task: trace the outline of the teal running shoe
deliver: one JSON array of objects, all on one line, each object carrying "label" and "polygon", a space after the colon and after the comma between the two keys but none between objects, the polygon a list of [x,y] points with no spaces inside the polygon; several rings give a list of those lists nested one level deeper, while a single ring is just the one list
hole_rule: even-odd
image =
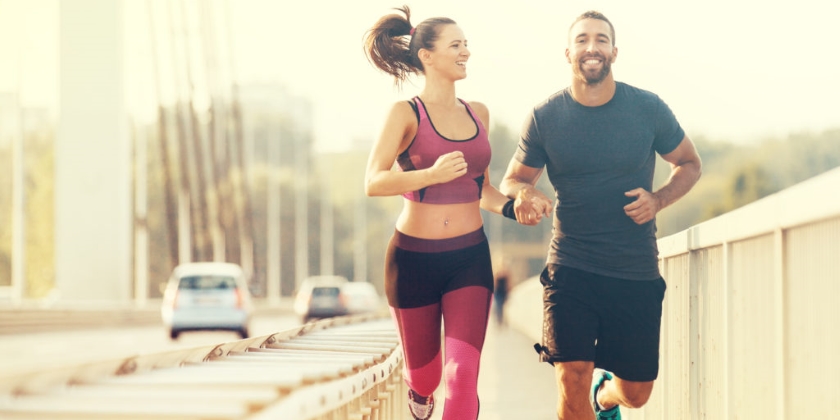
[{"label": "teal running shoe", "polygon": [[605,381],[613,379],[613,375],[605,370],[596,368],[593,373],[591,400],[592,404],[597,420],[621,420],[620,406],[616,406],[607,410],[598,410],[597,397],[597,393],[601,386]]}]

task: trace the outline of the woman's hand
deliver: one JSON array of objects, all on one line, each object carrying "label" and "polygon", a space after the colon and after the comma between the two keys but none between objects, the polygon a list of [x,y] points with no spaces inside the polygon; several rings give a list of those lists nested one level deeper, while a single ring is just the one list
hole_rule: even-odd
[{"label": "woman's hand", "polygon": [[440,156],[436,161],[433,166],[428,169],[431,178],[432,184],[439,184],[449,182],[467,173],[467,164],[461,151],[455,151]]},{"label": "woman's hand", "polygon": [[524,225],[535,225],[539,223],[543,217],[552,218],[553,202],[541,192],[532,186],[528,185],[517,192],[514,207],[515,214],[518,222]]}]

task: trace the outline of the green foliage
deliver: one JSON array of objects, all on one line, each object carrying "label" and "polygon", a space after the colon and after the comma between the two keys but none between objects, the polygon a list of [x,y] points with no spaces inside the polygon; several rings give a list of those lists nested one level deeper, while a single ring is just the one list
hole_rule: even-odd
[{"label": "green foliage", "polygon": [[53,289],[55,280],[54,255],[54,176],[54,150],[53,145],[54,133],[49,128],[28,133],[26,140],[25,169],[25,202],[26,226],[25,277],[26,287],[24,293],[28,298],[43,298]]},{"label": "green foliage", "polygon": [[[24,142],[24,222],[25,247],[24,252],[25,281],[24,298],[40,298],[46,296],[54,286],[54,251],[53,247],[54,229],[54,181],[53,176],[54,156],[53,145],[54,133],[49,127],[26,132]],[[11,286],[12,262],[12,159],[10,147],[0,149],[0,169],[4,172],[0,186],[0,286]]]},{"label": "green foliage", "polygon": [[[703,162],[703,175],[692,191],[675,204],[661,212],[657,218],[660,237],[672,234],[745,205],[836,167],[840,166],[840,129],[831,129],[818,134],[804,133],[793,133],[783,140],[770,139],[751,145],[736,145],[725,142],[714,142],[701,138],[694,141]],[[657,168],[658,175],[667,174],[667,163]]]},{"label": "green foliage", "polygon": [[0,148],[0,171],[2,171],[2,176],[0,176],[0,287],[11,285],[12,266],[11,268],[12,236],[12,178],[11,174],[12,168],[12,160],[11,151],[9,147]]}]

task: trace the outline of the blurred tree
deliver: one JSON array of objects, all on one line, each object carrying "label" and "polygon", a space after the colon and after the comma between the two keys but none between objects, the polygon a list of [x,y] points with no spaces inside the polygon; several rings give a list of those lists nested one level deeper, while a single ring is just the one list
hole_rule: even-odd
[{"label": "blurred tree", "polygon": [[[158,123],[158,130],[150,130],[152,138],[148,141],[147,158],[147,213],[146,218],[148,238],[148,269],[147,274],[149,281],[148,296],[154,298],[161,297],[161,290],[178,260],[178,251],[177,212],[175,208],[174,189],[174,182],[171,171],[168,170],[170,163],[168,156],[168,143],[166,139],[166,127]],[[166,116],[166,110],[161,107],[159,115]]]},{"label": "blurred tree", "polygon": [[762,167],[757,164],[752,164],[743,167],[738,170],[733,179],[730,186],[729,203],[729,208],[737,208],[762,198],[770,194],[779,190],[772,179]]},{"label": "blurred tree", "polygon": [[[52,289],[55,281],[53,240],[54,236],[54,178],[54,154],[53,150],[54,132],[52,126],[41,126],[24,132],[24,200],[25,224],[24,229],[25,239],[24,262],[25,268],[23,298],[44,298]],[[11,286],[12,227],[11,220],[12,203],[11,164],[11,152],[9,147],[1,147],[0,152],[0,170],[4,171],[0,184],[0,286]]]},{"label": "blurred tree", "polygon": [[709,219],[725,213],[829,170],[840,166],[840,129],[830,129],[817,134],[811,133],[793,133],[785,139],[768,138],[754,144],[736,145],[726,142],[715,142],[700,138],[694,142],[703,161],[703,175],[692,191],[675,204],[661,212],[657,217],[660,237],[672,234]]},{"label": "blurred tree", "polygon": [[26,147],[25,162],[25,207],[26,217],[25,284],[24,297],[36,299],[46,297],[54,287],[55,281],[54,256],[54,150],[53,146],[55,137],[52,127],[43,126],[27,132],[25,140]]},{"label": "blurred tree", "polygon": [[[489,226],[488,236],[491,240],[499,240],[507,243],[514,242],[545,243],[551,232],[551,223],[549,222],[530,227],[521,225],[512,220],[506,219],[499,215],[484,212],[485,221]],[[489,133],[492,155],[490,166],[490,180],[492,185],[498,187],[502,180],[518,146],[519,134],[504,124],[496,123],[492,127]],[[537,183],[537,188],[550,198],[554,199],[554,191],[547,176],[541,176]],[[501,238],[493,238],[494,234],[501,234]]]},{"label": "blurred tree", "polygon": [[0,287],[5,286],[10,286],[12,273],[11,268],[12,224],[12,159],[10,147],[0,147],[0,171],[2,171],[2,176],[0,176]]}]

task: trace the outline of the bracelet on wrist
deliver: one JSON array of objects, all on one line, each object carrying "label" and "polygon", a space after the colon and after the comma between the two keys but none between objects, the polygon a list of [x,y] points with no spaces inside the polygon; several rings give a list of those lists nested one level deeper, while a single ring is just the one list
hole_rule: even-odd
[{"label": "bracelet on wrist", "polygon": [[514,204],[515,200],[514,199],[510,199],[509,201],[504,204],[502,211],[502,215],[506,217],[511,219],[516,220],[516,216],[514,210]]}]

